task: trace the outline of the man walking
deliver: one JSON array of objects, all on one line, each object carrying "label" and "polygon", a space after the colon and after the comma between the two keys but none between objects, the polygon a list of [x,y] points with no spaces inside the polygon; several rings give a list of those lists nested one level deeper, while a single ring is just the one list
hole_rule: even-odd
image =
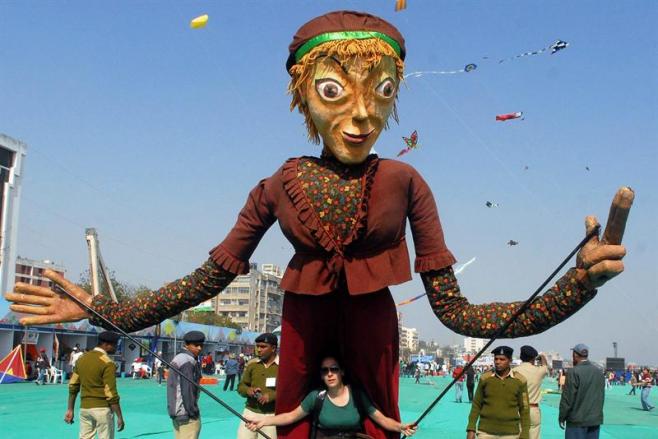
[{"label": "man walking", "polygon": [[[544,378],[548,373],[548,369],[546,357],[542,354],[539,354],[533,346],[526,345],[521,347],[520,356],[522,364],[512,369],[525,377],[527,382],[529,401],[530,427],[529,434],[530,439],[540,439],[541,414],[539,404],[541,400],[541,384]],[[534,365],[538,356],[540,360],[540,365]]]},{"label": "man walking", "polygon": [[230,391],[234,391],[234,386],[236,375],[238,374],[239,364],[235,358],[235,354],[231,353],[229,356],[229,358],[224,365],[226,378],[224,383],[223,390],[226,391],[228,387],[230,381]]},{"label": "man walking", "polygon": [[466,384],[469,402],[470,403],[472,402],[474,394],[475,382],[475,372],[472,366],[467,369],[466,374]]},{"label": "man walking", "polygon": [[119,401],[119,397],[116,387],[116,365],[109,356],[115,352],[120,335],[106,330],[98,335],[99,345],[91,351],[84,354],[77,360],[69,384],[69,393],[68,406],[64,419],[66,423],[72,424],[74,419],[74,409],[77,393],[81,392],[80,415],[80,439],[94,439],[98,433],[98,439],[114,439],[114,417],[117,416],[117,430],[122,431],[125,426]]},{"label": "man walking", "polygon": [[561,429],[566,427],[565,434],[566,439],[599,439],[600,426],[603,422],[603,408],[605,392],[605,379],[603,371],[588,360],[589,348],[583,344],[577,344],[572,350],[573,368],[567,370],[566,380],[562,393],[559,410],[559,421]]},{"label": "man walking", "polygon": [[199,355],[202,351],[206,336],[201,331],[190,331],[183,336],[184,344],[182,351],[174,357],[171,363],[178,371],[170,368],[167,381],[167,401],[168,413],[172,420],[175,439],[198,439],[201,428],[200,413],[198,405],[199,387],[191,383],[199,385],[202,375],[201,366],[198,360]]},{"label": "man walking", "polygon": [[[248,362],[238,387],[239,394],[247,398],[246,405],[243,415],[256,422],[266,416],[274,416],[276,393],[276,381],[278,370],[278,357],[277,353],[278,339],[273,333],[263,333],[256,338],[256,358]],[[258,433],[250,431],[241,421],[237,434],[237,439],[258,439]],[[272,426],[262,427],[262,431],[273,439],[276,439],[276,427]]]},{"label": "man walking", "polygon": [[641,403],[644,410],[647,411],[653,410],[656,407],[649,402],[649,397],[652,385],[653,379],[648,369],[649,368],[644,368],[641,375],[640,380],[640,385],[642,386],[641,395]]},{"label": "man walking", "polygon": [[467,429],[467,439],[475,439],[477,434],[477,439],[528,439],[530,423],[527,386],[525,377],[510,368],[513,351],[512,347],[500,346],[493,350],[494,358],[494,370],[484,373],[480,378],[472,404]]}]

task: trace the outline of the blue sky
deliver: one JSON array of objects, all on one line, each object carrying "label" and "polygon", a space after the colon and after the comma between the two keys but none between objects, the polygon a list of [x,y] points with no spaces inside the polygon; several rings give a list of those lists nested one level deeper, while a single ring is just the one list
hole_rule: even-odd
[{"label": "blue sky", "polygon": [[[607,2],[485,2],[410,1],[407,11],[393,12],[394,1],[181,2],[147,1],[82,2],[0,1],[0,131],[29,144],[20,217],[19,252],[21,256],[64,263],[73,281],[87,265],[84,227],[97,227],[106,264],[124,281],[156,287],[195,269],[232,226],[249,190],[262,178],[270,175],[289,157],[319,152],[306,141],[301,115],[288,111],[286,49],[296,29],[308,19],[334,9],[366,10],[395,23],[407,39],[406,71],[458,69],[469,63],[479,64],[475,73],[409,78],[399,97],[400,122],[382,135],[375,148],[383,157],[393,157],[403,146],[401,138],[418,129],[421,148],[402,158],[420,171],[435,192],[448,244],[460,262],[478,257],[459,277],[463,292],[474,302],[525,299],[584,236],[583,217],[595,213],[604,223],[613,193],[623,184],[635,188],[637,197],[626,232],[626,272],[601,290],[596,299],[568,321],[542,335],[511,342],[512,347],[527,343],[567,355],[570,345],[587,342],[595,359],[612,355],[612,341],[618,342],[620,354],[639,362],[657,363],[658,206],[658,113],[657,3],[650,1]],[[405,325],[418,328],[422,338],[451,344],[462,339],[439,324],[424,299],[402,308]],[[252,260],[286,265],[293,250],[274,225],[257,250]],[[497,64],[494,60],[545,47],[558,39],[569,41],[569,48],[554,55],[544,54]],[[392,289],[397,300],[422,292],[418,276],[411,282]],[[524,121],[494,122],[495,114],[523,110]],[[211,17],[206,29],[190,30],[189,19],[207,12]],[[487,199],[501,204],[496,210],[483,207]],[[511,238],[521,243],[514,248],[504,244]]]}]

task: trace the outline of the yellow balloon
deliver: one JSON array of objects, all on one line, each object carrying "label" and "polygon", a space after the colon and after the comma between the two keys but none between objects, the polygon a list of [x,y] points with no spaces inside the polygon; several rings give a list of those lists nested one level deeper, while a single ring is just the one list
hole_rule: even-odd
[{"label": "yellow balloon", "polygon": [[196,29],[204,28],[207,24],[209,16],[206,14],[199,16],[191,20],[190,25],[191,28]]}]

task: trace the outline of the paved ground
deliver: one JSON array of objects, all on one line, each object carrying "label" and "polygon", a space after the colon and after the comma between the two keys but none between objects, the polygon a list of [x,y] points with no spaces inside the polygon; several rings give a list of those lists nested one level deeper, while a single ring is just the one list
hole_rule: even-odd
[{"label": "paved ground", "polygon": [[[60,385],[37,386],[32,383],[0,384],[0,437],[4,439],[42,439],[77,438],[78,424],[70,426],[62,421],[67,399],[67,387]],[[133,381],[129,379],[120,379],[118,384],[127,426],[123,432],[117,434],[117,439],[140,438],[150,439],[171,438],[170,421],[166,414],[165,386],[158,387],[154,381]],[[651,412],[642,412],[639,396],[626,396],[629,387],[613,387],[607,391],[605,410],[605,423],[600,439],[658,439],[658,409]],[[465,431],[470,404],[453,402],[452,390],[426,419],[415,437],[419,439],[440,438],[465,438]],[[448,382],[448,378],[433,378],[430,384],[413,384],[413,379],[402,379],[400,387],[401,400],[400,405],[403,419],[409,421],[418,416]],[[230,413],[209,398],[202,395],[200,404],[203,415],[202,438],[234,438],[238,422]],[[542,406],[542,439],[555,439],[565,437],[557,424],[557,410],[560,395],[546,394]],[[220,386],[208,386],[211,390],[239,411],[245,401],[235,392],[223,392]],[[555,389],[554,380],[545,380],[546,388]],[[658,404],[658,390],[654,390],[653,401]]]}]

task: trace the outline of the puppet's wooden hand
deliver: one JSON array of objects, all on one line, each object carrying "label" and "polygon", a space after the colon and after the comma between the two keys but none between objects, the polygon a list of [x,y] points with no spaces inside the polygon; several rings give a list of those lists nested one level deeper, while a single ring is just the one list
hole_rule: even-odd
[{"label": "puppet's wooden hand", "polygon": [[[6,300],[14,303],[9,307],[12,311],[33,315],[29,317],[24,317],[19,320],[22,325],[34,325],[78,321],[89,317],[86,311],[75,302],[67,296],[45,287],[36,286],[18,282],[15,286],[14,291],[5,295]],[[43,274],[61,288],[72,294],[82,302],[91,305],[92,296],[78,286],[72,283],[54,271],[46,269]]]},{"label": "puppet's wooden hand", "polygon": [[[616,194],[612,202],[608,219],[601,241],[598,234],[592,237],[579,252],[577,259],[577,268],[584,270],[583,283],[590,289],[598,288],[614,277],[623,272],[624,268],[622,260],[626,253],[625,247],[621,244],[627,219],[634,197],[634,193],[629,187],[622,187]],[[600,226],[595,216],[588,216],[585,221],[587,235]]]}]

